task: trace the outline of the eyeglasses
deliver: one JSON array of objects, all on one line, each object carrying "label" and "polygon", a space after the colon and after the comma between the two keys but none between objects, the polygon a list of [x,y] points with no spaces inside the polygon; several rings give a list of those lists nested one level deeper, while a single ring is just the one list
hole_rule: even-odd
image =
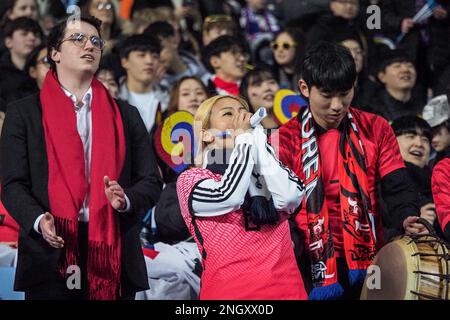
[{"label": "eyeglasses", "polygon": [[239,49],[233,49],[229,52],[232,54],[237,58],[241,57],[240,56],[244,57],[245,60],[248,60],[250,57],[250,55],[246,52]]},{"label": "eyeglasses", "polygon": [[98,3],[96,6],[97,9],[100,10],[110,10],[114,7],[112,7],[112,3],[110,2],[106,3]]},{"label": "eyeglasses", "polygon": [[298,46],[297,45],[296,43],[284,42],[280,43],[276,42],[272,42],[271,45],[272,50],[276,51],[277,50],[280,48],[284,48],[282,49],[288,50],[292,47]]},{"label": "eyeglasses", "polygon": [[37,64],[42,64],[48,66],[50,66],[49,59],[47,56],[44,56],[44,57],[38,60],[37,59]]},{"label": "eyeglasses", "polygon": [[68,38],[64,39],[60,42],[60,46],[64,41],[69,41],[73,42],[76,46],[84,48],[88,40],[89,40],[96,50],[100,50],[101,51],[104,49],[106,42],[102,39],[99,37],[94,35],[88,36],[83,33],[75,33],[68,37]]}]

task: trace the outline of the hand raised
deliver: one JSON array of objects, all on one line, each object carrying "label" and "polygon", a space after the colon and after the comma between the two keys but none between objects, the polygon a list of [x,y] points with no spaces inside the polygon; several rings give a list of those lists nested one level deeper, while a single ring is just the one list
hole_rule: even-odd
[{"label": "hand raised", "polygon": [[53,215],[52,215],[48,212],[46,212],[42,218],[39,223],[39,227],[43,237],[45,241],[49,243],[52,247],[57,248],[62,248],[64,245],[64,240],[60,237],[56,235],[56,231],[55,226]]},{"label": "hand raised", "polygon": [[124,210],[126,206],[125,193],[123,189],[118,183],[117,181],[112,180],[107,176],[105,176],[104,179],[105,190],[105,194],[112,207],[116,210]]}]

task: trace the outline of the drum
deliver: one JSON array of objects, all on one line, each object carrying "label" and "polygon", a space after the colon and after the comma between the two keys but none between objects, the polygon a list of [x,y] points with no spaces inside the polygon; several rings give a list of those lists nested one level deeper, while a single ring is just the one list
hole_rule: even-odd
[{"label": "drum", "polygon": [[450,282],[449,265],[450,260],[448,249],[443,241],[436,236],[434,232],[430,232],[430,235],[424,236],[404,236],[398,237],[383,247],[374,258],[365,280],[361,296],[361,300],[449,300],[450,291],[449,293]]}]

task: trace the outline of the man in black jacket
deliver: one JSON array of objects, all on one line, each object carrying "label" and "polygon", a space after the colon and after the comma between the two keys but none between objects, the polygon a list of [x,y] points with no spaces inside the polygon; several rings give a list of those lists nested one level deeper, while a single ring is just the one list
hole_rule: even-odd
[{"label": "man in black jacket", "polygon": [[[113,100],[102,85],[93,79],[105,44],[99,34],[100,21],[91,17],[78,17],[60,23],[52,30],[48,40],[48,55],[52,69],[47,75],[40,95],[29,96],[9,106],[0,145],[1,163],[2,202],[20,227],[15,290],[24,291],[26,299],[133,299],[135,293],[148,288],[147,275],[139,239],[139,232],[142,215],[157,202],[161,191],[161,183],[145,127],[136,108]],[[76,261],[81,279],[70,286],[71,271],[66,266],[73,267],[72,261]],[[58,122],[68,121],[68,127],[58,127]],[[117,142],[105,147],[108,140]],[[57,111],[62,116],[54,120]],[[55,135],[54,127],[59,129]],[[105,110],[101,114],[96,110]]]}]

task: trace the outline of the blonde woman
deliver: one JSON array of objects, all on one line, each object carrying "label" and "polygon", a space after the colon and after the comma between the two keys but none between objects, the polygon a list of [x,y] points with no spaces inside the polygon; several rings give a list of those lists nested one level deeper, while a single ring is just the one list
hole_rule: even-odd
[{"label": "blonde woman", "polygon": [[195,167],[182,173],[177,182],[177,189],[182,215],[202,254],[203,271],[201,280],[200,299],[206,300],[215,299],[221,300],[234,299],[307,299],[301,276],[296,264],[287,219],[288,215],[296,212],[304,194],[304,187],[300,180],[277,160],[261,126],[252,130],[249,121],[251,116],[247,103],[239,97],[223,96],[214,96],[201,104],[195,115],[194,132],[196,140],[200,145]]}]

